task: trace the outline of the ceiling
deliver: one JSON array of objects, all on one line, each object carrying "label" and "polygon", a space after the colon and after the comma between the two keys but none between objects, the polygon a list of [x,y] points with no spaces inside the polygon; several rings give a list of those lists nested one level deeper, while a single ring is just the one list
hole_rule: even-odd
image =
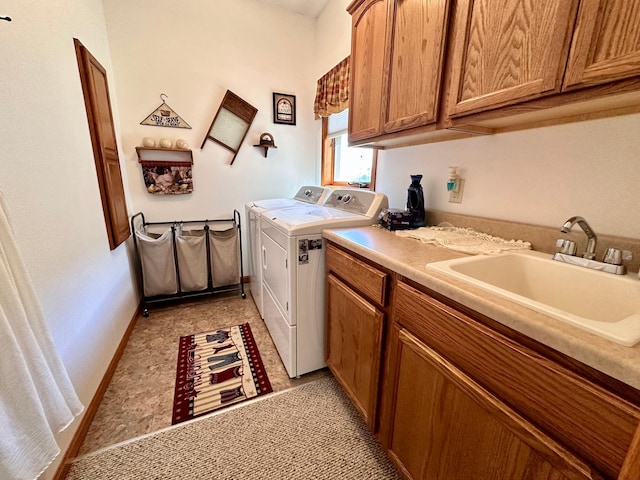
[{"label": "ceiling", "polygon": [[290,11],[296,13],[316,19],[330,0],[257,0],[264,3],[274,5]]}]

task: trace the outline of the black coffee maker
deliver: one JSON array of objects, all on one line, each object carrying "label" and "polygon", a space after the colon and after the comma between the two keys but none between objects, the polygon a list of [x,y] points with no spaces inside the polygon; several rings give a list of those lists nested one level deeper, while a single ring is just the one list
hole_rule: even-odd
[{"label": "black coffee maker", "polygon": [[411,175],[411,183],[408,189],[407,206],[407,210],[411,215],[411,228],[416,228],[425,226],[425,215],[424,196],[423,189],[420,183],[423,175]]}]

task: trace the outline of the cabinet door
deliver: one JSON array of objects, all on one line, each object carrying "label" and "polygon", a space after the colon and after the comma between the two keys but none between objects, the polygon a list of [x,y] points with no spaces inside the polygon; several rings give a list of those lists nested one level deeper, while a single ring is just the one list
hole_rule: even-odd
[{"label": "cabinet door", "polygon": [[577,7],[577,0],[535,0],[460,0],[456,6],[451,63],[450,100],[447,113],[452,117],[473,113],[540,97],[560,91]]},{"label": "cabinet door", "polygon": [[96,168],[108,239],[112,251],[130,236],[130,229],[115,133],[106,71],[98,61],[78,40],[74,39],[86,109]]},{"label": "cabinet door", "polygon": [[435,122],[437,118],[448,14],[450,1],[445,0],[392,0],[389,23],[389,46],[390,55],[386,91],[384,132],[387,133],[425,125]]},{"label": "cabinet door", "polygon": [[582,0],[580,6],[564,84],[566,89],[594,85],[640,75],[640,68],[640,1],[636,0]]},{"label": "cabinet door", "polygon": [[594,478],[589,467],[478,385],[445,359],[407,332],[394,327],[391,339],[395,344],[392,366],[395,378],[391,401],[392,411],[388,443],[389,454],[410,479],[542,479],[546,480]]},{"label": "cabinet door", "polygon": [[327,321],[326,362],[330,369],[347,393],[371,429],[375,431],[375,423],[382,343],[382,336],[384,315],[369,303],[335,277],[329,273],[327,280]]},{"label": "cabinet door", "polygon": [[351,78],[349,124],[349,141],[355,141],[370,138],[381,133],[382,111],[383,75],[385,55],[385,44],[387,9],[387,0],[366,0],[359,4],[355,11],[350,11],[352,18],[351,68],[350,74]]}]

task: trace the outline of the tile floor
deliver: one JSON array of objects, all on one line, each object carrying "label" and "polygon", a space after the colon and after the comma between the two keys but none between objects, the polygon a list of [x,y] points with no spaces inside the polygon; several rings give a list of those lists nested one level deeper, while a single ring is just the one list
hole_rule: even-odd
[{"label": "tile floor", "polygon": [[109,386],[94,418],[78,455],[82,455],[110,445],[170,426],[171,422],[179,337],[186,335],[249,322],[274,391],[275,392],[330,374],[326,368],[303,376],[297,380],[289,378],[248,290],[247,299],[242,299],[238,292],[162,306],[151,307],[149,318],[139,317]]}]

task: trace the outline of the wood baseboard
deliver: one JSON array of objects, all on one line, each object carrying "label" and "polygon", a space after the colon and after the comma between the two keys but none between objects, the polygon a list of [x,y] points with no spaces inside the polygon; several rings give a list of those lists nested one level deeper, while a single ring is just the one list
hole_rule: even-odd
[{"label": "wood baseboard", "polygon": [[92,421],[94,418],[101,403],[105,393],[112,379],[119,361],[122,356],[127,343],[130,337],[137,320],[141,313],[141,304],[139,304],[130,322],[99,385],[70,443],[59,466],[54,475],[53,480],[64,480],[71,466],[71,460],[76,457],[81,447]]}]

